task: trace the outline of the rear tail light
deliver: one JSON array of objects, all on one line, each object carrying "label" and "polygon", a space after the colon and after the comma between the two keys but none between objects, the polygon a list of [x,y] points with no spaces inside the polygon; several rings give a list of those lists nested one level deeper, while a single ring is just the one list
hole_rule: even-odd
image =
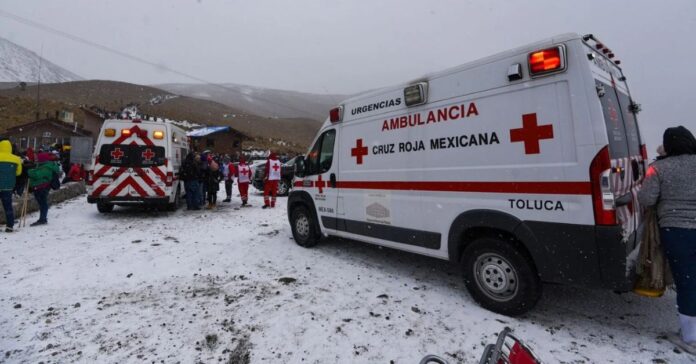
[{"label": "rear tail light", "polygon": [[648,163],[648,158],[647,149],[645,144],[642,144],[640,150],[642,159],[642,167],[643,175],[645,175],[646,170],[647,172],[649,161]]},{"label": "rear tail light", "polygon": [[611,181],[610,177],[612,172],[611,163],[608,146],[605,146],[594,158],[590,166],[590,177],[592,188],[592,195],[595,219],[595,225],[617,225],[614,195],[611,186]]},{"label": "rear tail light", "polygon": [[530,72],[532,76],[561,71],[565,69],[564,54],[562,45],[555,47],[533,52],[529,54],[528,60]]},{"label": "rear tail light", "polygon": [[165,182],[166,186],[171,187],[173,184],[173,172],[167,172],[166,176],[166,180]]},{"label": "rear tail light", "polygon": [[343,112],[343,106],[339,106],[330,110],[330,121],[333,123],[339,122],[342,120]]}]

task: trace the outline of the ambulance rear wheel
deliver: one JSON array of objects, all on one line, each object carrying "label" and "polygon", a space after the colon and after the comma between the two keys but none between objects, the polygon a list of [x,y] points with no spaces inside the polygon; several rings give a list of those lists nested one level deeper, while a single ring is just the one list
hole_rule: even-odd
[{"label": "ambulance rear wheel", "polygon": [[486,309],[503,315],[514,316],[525,313],[535,306],[541,295],[542,287],[534,266],[527,254],[508,242],[497,238],[483,237],[477,239],[470,244],[463,253],[462,262],[465,283],[468,290],[476,302]]},{"label": "ambulance rear wheel", "polygon": [[97,203],[97,208],[100,213],[109,213],[113,211],[115,205],[107,203],[103,203],[99,202],[101,203]]},{"label": "ambulance rear wheel", "polygon": [[175,193],[175,197],[174,202],[170,203],[167,204],[167,210],[170,211],[175,211],[180,207],[181,203],[181,199],[180,190],[178,186]]},{"label": "ambulance rear wheel", "polygon": [[300,205],[292,209],[291,218],[291,227],[294,239],[298,245],[305,247],[311,247],[316,245],[319,241],[319,233],[318,233],[315,220],[308,208],[303,205]]}]

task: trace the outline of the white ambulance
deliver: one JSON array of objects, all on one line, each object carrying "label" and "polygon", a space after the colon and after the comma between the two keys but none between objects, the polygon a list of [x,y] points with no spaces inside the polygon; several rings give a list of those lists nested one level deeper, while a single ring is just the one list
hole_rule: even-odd
[{"label": "white ambulance", "polygon": [[164,207],[174,211],[179,206],[184,189],[183,184],[178,178],[180,167],[189,150],[188,140],[185,130],[171,123],[148,121],[135,118],[133,119],[116,119],[106,120],[103,125],[95,147],[92,166],[88,174],[87,186],[88,202],[97,204],[98,211],[104,213],[113,211],[114,205],[148,205]]},{"label": "white ambulance", "polygon": [[288,214],[295,242],[303,246],[314,246],[321,236],[339,236],[461,263],[466,285],[475,300],[492,311],[509,315],[521,314],[532,308],[541,296],[542,282],[562,283],[629,291],[634,281],[629,257],[636,247],[636,231],[642,220],[635,192],[645,173],[646,154],[635,117],[640,108],[630,96],[626,79],[613,52],[591,35],[565,34],[433,74],[397,86],[368,92],[348,99],[331,111],[304,160],[299,161],[294,187],[288,201]]}]

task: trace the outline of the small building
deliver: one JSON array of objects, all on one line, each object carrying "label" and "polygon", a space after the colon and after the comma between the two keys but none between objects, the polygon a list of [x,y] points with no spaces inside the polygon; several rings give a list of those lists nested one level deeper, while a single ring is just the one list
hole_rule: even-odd
[{"label": "small building", "polygon": [[37,149],[43,146],[47,146],[58,143],[63,145],[70,144],[70,137],[93,137],[92,132],[82,128],[73,123],[67,123],[56,118],[48,118],[8,128],[2,136],[8,138],[11,142],[16,144],[21,151],[29,147]]},{"label": "small building", "polygon": [[209,150],[219,154],[227,154],[234,158],[240,157],[242,150],[242,143],[246,140],[251,140],[248,136],[228,126],[210,126],[189,131],[187,135],[191,140],[192,150],[199,151]]}]

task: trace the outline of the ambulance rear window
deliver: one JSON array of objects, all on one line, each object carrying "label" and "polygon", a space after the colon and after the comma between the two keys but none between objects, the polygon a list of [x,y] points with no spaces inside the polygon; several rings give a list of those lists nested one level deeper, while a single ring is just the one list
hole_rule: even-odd
[{"label": "ambulance rear window", "polygon": [[621,111],[621,106],[617,98],[617,94],[611,86],[600,81],[597,81],[598,87],[602,87],[606,93],[600,99],[608,137],[610,155],[612,159],[629,157],[629,155],[626,132]]},{"label": "ambulance rear window", "polygon": [[147,167],[164,165],[165,160],[165,147],[155,146],[125,145],[103,144],[100,149],[99,160],[100,164],[123,167]]}]

